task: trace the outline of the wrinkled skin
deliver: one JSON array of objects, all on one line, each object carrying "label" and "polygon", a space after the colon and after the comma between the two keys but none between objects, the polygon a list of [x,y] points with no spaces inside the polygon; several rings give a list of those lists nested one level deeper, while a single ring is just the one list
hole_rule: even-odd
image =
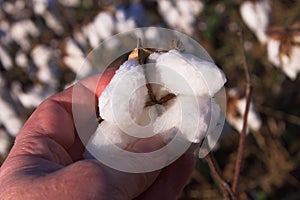
[{"label": "wrinkled skin", "polygon": [[[185,154],[176,161],[163,169],[158,171],[141,174],[133,174],[117,171],[107,167],[94,160],[83,160],[82,155],[84,151],[84,147],[81,141],[77,135],[73,120],[72,111],[72,93],[74,88],[71,87],[49,98],[38,107],[28,120],[18,135],[14,145],[10,153],[0,169],[0,199],[12,199],[16,200],[20,199],[24,200],[29,199],[65,199],[138,199],[176,199],[180,193],[191,174],[195,162],[193,154]],[[111,79],[116,69],[112,69],[105,72],[97,84],[98,77],[92,77],[77,84],[82,84],[83,99],[95,94],[100,95]],[[128,146],[127,150],[135,152],[149,152],[160,148],[164,145],[160,138],[154,137],[138,141]]]}]

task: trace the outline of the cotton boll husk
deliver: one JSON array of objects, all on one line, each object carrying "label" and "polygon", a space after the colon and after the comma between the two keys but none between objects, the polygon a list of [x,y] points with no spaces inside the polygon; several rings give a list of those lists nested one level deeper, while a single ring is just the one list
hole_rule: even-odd
[{"label": "cotton boll husk", "polygon": [[[159,55],[155,54],[152,58],[152,56],[149,57],[151,61],[156,63],[156,70],[159,75],[158,80],[160,77],[161,82],[165,83],[167,88],[171,88],[175,90],[173,91],[178,94],[189,95],[195,95],[200,96],[208,94],[212,97],[224,84],[226,82],[226,78],[220,69],[213,63],[202,60],[193,55],[181,53],[176,50],[172,50],[164,54]],[[177,80],[179,79],[186,82],[189,86],[188,88],[181,82]]]}]

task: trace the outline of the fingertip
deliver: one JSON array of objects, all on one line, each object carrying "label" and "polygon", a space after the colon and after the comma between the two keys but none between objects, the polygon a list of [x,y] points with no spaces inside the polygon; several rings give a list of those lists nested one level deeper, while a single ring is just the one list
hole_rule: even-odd
[{"label": "fingertip", "polygon": [[118,68],[116,67],[111,67],[113,68],[109,68],[103,72],[99,79],[98,82],[96,89],[96,95],[98,98],[110,82],[113,77],[115,73]]},{"label": "fingertip", "polygon": [[159,149],[160,149],[166,145],[163,141],[162,138],[158,137],[159,136],[155,136],[153,137],[142,139],[140,139],[131,144],[127,146],[126,150],[138,153],[146,153],[158,150]]}]

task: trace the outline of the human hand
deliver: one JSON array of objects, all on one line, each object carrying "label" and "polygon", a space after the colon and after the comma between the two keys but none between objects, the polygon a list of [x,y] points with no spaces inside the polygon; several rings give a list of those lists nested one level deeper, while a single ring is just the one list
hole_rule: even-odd
[{"label": "human hand", "polygon": [[[72,95],[74,87],[71,87],[49,98],[38,107],[28,120],[16,138],[15,143],[10,153],[0,169],[0,199],[70,199],[175,199],[179,195],[190,175],[194,166],[194,156],[191,154],[185,154],[172,164],[158,171],[146,173],[140,173],[134,174],[117,171],[101,164],[93,160],[83,160],[82,155],[84,151],[84,146],[77,135],[72,114]],[[99,95],[104,89],[114,74],[114,69],[105,72],[97,85],[96,76],[77,84],[82,84],[82,91],[83,93],[81,101],[83,108],[85,100],[91,97],[95,92]],[[127,147],[127,151],[141,152],[145,153],[159,149],[165,144],[157,137],[139,140]],[[81,116],[86,119],[89,116]]]}]

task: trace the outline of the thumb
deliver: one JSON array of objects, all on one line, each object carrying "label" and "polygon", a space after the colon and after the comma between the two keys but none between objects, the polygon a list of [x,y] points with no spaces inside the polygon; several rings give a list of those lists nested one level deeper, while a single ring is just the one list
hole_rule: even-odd
[{"label": "thumb", "polygon": [[[91,160],[85,160],[79,161],[61,170],[54,172],[52,177],[59,183],[55,183],[56,187],[62,187],[66,189],[61,191],[70,191],[65,194],[60,193],[60,197],[69,197],[65,199],[132,199],[138,196],[149,188],[150,186],[155,180],[160,172],[159,170],[145,173],[129,173],[116,170],[94,160],[90,159]],[[157,150],[165,145],[161,139],[157,137],[138,140],[128,146],[126,150],[129,151],[139,153],[145,153]]]},{"label": "thumb", "polygon": [[[158,176],[160,172],[160,170],[144,173],[133,173],[123,172],[113,169],[106,167],[108,172],[111,186],[111,188],[114,188],[113,195],[116,199],[132,199],[138,196],[142,193],[148,189]],[[129,145],[125,150],[137,153],[148,153],[162,148],[165,144],[160,137],[150,137],[152,138],[141,139]],[[167,154],[158,156],[161,162],[162,157],[166,157]],[[155,156],[152,161],[157,163]],[[150,165],[152,163],[140,163],[144,165],[146,164]],[[132,163],[132,165],[136,165],[138,163]]]}]

